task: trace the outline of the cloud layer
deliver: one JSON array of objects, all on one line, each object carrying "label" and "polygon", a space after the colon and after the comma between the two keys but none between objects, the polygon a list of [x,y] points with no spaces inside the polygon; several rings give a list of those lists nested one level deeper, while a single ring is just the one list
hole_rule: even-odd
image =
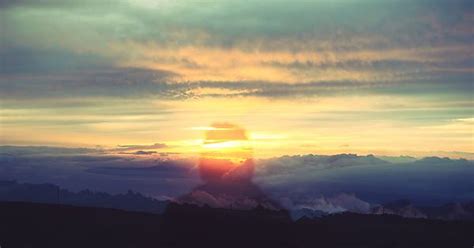
[{"label": "cloud layer", "polygon": [[[256,162],[254,184],[258,186],[272,199],[279,201],[283,206],[293,209],[309,209],[330,212],[349,210],[359,212],[367,212],[370,204],[379,204],[403,199],[407,199],[418,205],[438,205],[450,202],[464,202],[474,199],[473,184],[471,179],[474,175],[474,163],[469,160],[454,160],[446,158],[431,157],[403,163],[394,163],[371,156],[361,156],[346,154],[329,156],[313,155],[280,157]],[[2,147],[0,159],[0,180],[17,180],[21,182],[42,183],[53,183],[75,191],[86,189],[116,193],[123,193],[130,189],[161,199],[176,198],[188,193],[194,188],[202,183],[197,168],[197,162],[189,159],[169,159],[150,156],[121,156],[104,154],[100,151],[85,151],[81,149],[49,148],[43,147]],[[198,197],[200,202],[210,201],[217,206],[226,206],[233,204],[231,195],[217,194],[211,198],[197,189],[194,197]],[[256,202],[251,199],[239,198],[239,205],[253,206]]]},{"label": "cloud layer", "polygon": [[[2,68],[3,73],[23,73],[60,71],[100,65],[153,69],[173,76],[169,81],[187,82],[206,81],[261,81],[295,83],[329,81],[380,82],[414,81],[436,79],[441,75],[467,83],[473,72],[472,63],[473,11],[469,1],[458,1],[447,3],[441,0],[429,4],[423,1],[377,3],[373,1],[334,3],[322,1],[315,2],[297,1],[291,4],[281,1],[261,1],[253,3],[230,1],[201,4],[191,1],[184,3],[136,1],[119,1],[118,5],[105,1],[90,2],[70,1],[66,4],[56,1],[4,1],[1,9],[5,22],[5,39],[0,49],[6,59]],[[72,31],[76,35],[62,35]]]}]

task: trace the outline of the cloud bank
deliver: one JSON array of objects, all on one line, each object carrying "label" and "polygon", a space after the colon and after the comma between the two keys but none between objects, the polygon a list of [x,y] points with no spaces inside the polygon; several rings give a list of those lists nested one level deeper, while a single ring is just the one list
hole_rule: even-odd
[{"label": "cloud bank", "polygon": [[[254,182],[271,198],[278,201],[284,206],[299,209],[305,208],[330,212],[349,210],[363,213],[368,211],[369,204],[380,204],[406,198],[416,204],[427,205],[440,205],[449,202],[464,202],[474,199],[472,176],[474,176],[474,164],[470,160],[430,157],[402,163],[393,163],[371,156],[362,156],[342,154],[331,156],[311,155],[283,157],[256,161]],[[72,190],[90,189],[112,193],[123,193],[130,189],[161,199],[181,196],[202,183],[196,165],[196,161],[181,159],[159,159],[151,157],[129,157],[101,154],[94,151],[85,154],[79,149],[76,154],[62,154],[62,148],[51,149],[40,148],[9,147],[8,151],[3,146],[0,161],[0,179],[34,183],[53,183]],[[202,201],[213,201],[217,207],[232,204],[232,198],[219,198],[201,199],[204,195],[197,190],[196,195]],[[248,206],[253,203],[247,202]]]}]

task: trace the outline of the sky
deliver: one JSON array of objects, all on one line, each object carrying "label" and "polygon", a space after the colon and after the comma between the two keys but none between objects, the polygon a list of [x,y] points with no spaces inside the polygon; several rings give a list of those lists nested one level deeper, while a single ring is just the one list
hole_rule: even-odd
[{"label": "sky", "polygon": [[353,153],[382,155],[439,156],[474,159],[474,4],[470,1],[401,1],[349,0],[291,1],[265,0],[257,1],[73,0],[69,1],[51,0],[0,0],[0,145],[101,148],[110,153],[134,153],[138,156],[193,156],[202,152],[206,131],[220,125],[236,125],[244,129],[257,159],[284,155]]}]

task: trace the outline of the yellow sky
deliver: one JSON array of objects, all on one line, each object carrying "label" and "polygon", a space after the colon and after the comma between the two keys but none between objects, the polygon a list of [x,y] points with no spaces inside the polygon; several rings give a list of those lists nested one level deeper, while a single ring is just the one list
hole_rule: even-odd
[{"label": "yellow sky", "polygon": [[[101,111],[96,113],[86,108],[69,114],[48,109],[28,110],[3,110],[2,115],[3,142],[10,144],[31,144],[92,147],[99,146],[109,149],[126,144],[143,144],[166,143],[168,148],[152,149],[158,152],[168,152],[179,153],[183,156],[195,156],[202,152],[206,129],[213,123],[224,122],[240,125],[246,129],[255,157],[267,157],[291,154],[324,154],[349,153],[391,155],[410,155],[419,156],[436,155],[440,151],[449,152],[454,151],[473,152],[473,119],[454,119],[446,123],[412,122],[392,116],[390,111],[398,111],[401,105],[407,111],[413,110],[414,106],[416,111],[430,111],[440,109],[436,104],[403,97],[383,96],[355,96],[351,95],[316,99],[269,99],[254,97],[207,97],[177,101],[153,100],[145,107],[151,110],[167,110],[165,112],[137,114],[103,115],[107,107],[101,107]],[[137,103],[118,103],[110,108],[127,108]],[[454,157],[466,157],[466,155],[450,154]]]}]

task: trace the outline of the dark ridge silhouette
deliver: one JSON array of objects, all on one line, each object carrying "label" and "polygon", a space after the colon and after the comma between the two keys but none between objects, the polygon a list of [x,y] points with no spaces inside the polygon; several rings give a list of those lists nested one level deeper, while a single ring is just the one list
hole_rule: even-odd
[{"label": "dark ridge silhouette", "polygon": [[162,213],[167,205],[167,201],[160,201],[130,190],[126,193],[113,195],[102,192],[96,192],[89,190],[83,190],[77,193],[62,189],[58,186],[53,184],[41,184],[19,183],[15,181],[0,181],[0,201],[15,201],[26,202],[49,203],[70,205],[95,207],[112,208],[134,211],[138,211],[156,213]]},{"label": "dark ridge silhouette", "polygon": [[0,202],[0,246],[5,247],[33,247],[37,248],[73,247],[216,247],[323,247],[327,248],[338,247],[417,247],[471,247],[474,242],[474,222],[464,221],[447,221],[403,218],[395,215],[368,215],[348,213],[327,216],[314,220],[303,218],[296,222],[291,221],[285,211],[272,211],[259,206],[253,210],[237,210],[170,204],[164,214],[156,214],[126,211],[113,209],[82,207],[34,203]]},{"label": "dark ridge silhouette", "polygon": [[[15,181],[0,181],[0,201],[34,202],[39,203],[48,203],[81,206],[111,208],[152,213],[163,213],[170,201],[162,201],[147,197],[137,192],[129,191],[124,194],[111,194],[86,190],[75,193],[61,188],[53,184],[41,184],[19,183]],[[279,205],[269,198],[254,184],[248,181],[236,181],[232,183],[215,181],[212,183],[204,184],[197,187],[190,193],[179,198],[181,203],[188,203],[200,206],[208,205],[214,208],[219,208],[217,200],[226,201],[228,204],[220,207],[225,208],[246,210],[253,209],[258,206],[273,210],[282,209]],[[448,220],[474,220],[474,201],[459,203],[450,203],[438,206],[423,206],[413,205],[409,200],[401,200],[375,206],[369,212],[378,215],[383,214],[396,215],[408,218],[422,218]],[[307,208],[290,209],[292,219],[297,220],[301,218],[320,218],[330,213]],[[207,204],[205,199],[203,200],[199,192],[204,192],[212,197],[214,201]]]}]

